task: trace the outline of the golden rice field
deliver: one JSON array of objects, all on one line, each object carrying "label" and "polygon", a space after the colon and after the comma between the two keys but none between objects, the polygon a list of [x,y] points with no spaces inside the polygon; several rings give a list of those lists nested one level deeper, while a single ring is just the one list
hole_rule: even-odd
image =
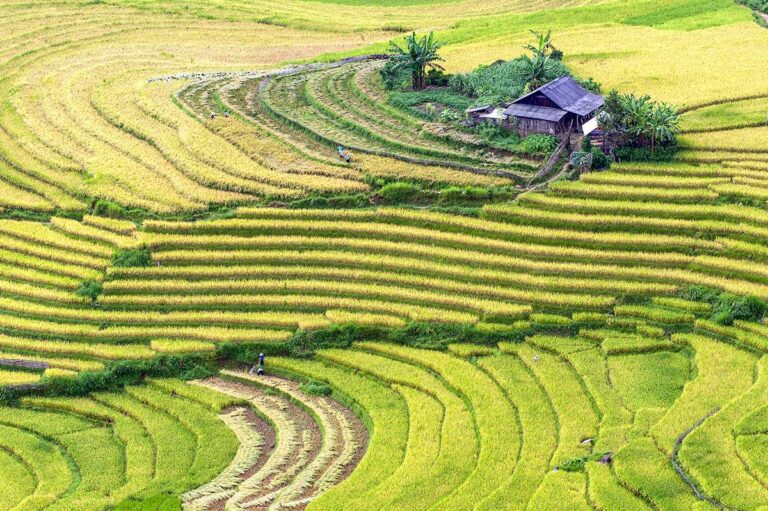
[{"label": "golden rice field", "polygon": [[[7,1],[0,4],[0,460],[0,511],[299,510],[768,511],[768,324],[752,321],[716,322],[711,302],[690,299],[690,287],[768,300],[768,32],[733,0],[492,0],[485,2],[434,0]],[[477,139],[392,106],[377,74],[382,62],[364,59],[410,31],[436,31],[449,72],[519,55],[529,31],[551,29],[570,69],[603,85],[669,102],[683,110],[677,161],[663,164],[628,163],[528,191],[525,186],[544,164],[545,155],[489,152]],[[512,197],[466,208],[388,206],[374,200],[362,207],[333,208],[333,198],[370,194],[372,183],[393,178],[438,186],[514,190]],[[259,352],[267,353],[265,377],[253,374]],[[353,151],[352,163],[339,161],[337,143]],[[329,199],[331,207],[317,207],[315,197]]]}]

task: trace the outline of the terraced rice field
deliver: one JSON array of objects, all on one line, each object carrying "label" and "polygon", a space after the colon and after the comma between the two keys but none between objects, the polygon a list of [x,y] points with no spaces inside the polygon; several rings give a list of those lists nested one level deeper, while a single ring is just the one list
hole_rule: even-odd
[{"label": "terraced rice field", "polygon": [[[0,5],[0,497],[0,510],[390,510],[664,511],[768,509],[768,326],[763,322],[717,323],[709,303],[682,298],[691,286],[768,300],[768,84],[768,33],[732,0],[606,1],[281,0],[194,2],[127,0],[42,2],[9,0]],[[551,29],[570,69],[623,92],[647,93],[683,109],[680,148],[675,163],[620,163],[605,171],[531,190],[523,187],[543,164],[544,156],[487,151],[474,136],[421,118],[388,102],[375,57],[406,32],[436,30],[448,71],[462,71],[518,54],[533,30]],[[376,179],[475,187],[517,187],[515,200],[462,209],[390,207],[291,209],[291,200],[367,193]],[[266,377],[252,374],[259,351],[267,354]],[[124,265],[124,258],[148,254],[150,265]],[[352,164],[339,161],[336,144],[352,149]]]},{"label": "terraced rice field", "polygon": [[247,376],[233,375],[232,380],[211,379],[194,386],[175,380],[155,380],[144,386],[130,387],[121,393],[98,393],[85,398],[26,398],[18,410],[5,409],[0,422],[3,433],[0,450],[11,463],[11,473],[21,475],[6,482],[3,506],[10,509],[102,509],[135,494],[150,494],[160,491],[174,495],[182,492],[187,509],[206,509],[225,502],[237,510],[279,505],[301,510],[314,495],[347,476],[365,450],[366,429],[353,413],[333,400],[302,394],[295,384],[277,378],[259,379],[259,388],[241,382]]},{"label": "terraced rice field", "polygon": [[[354,387],[348,380],[362,374],[393,390],[409,410],[410,430],[396,428],[389,413],[378,417],[368,409],[381,437],[372,436],[368,457],[380,456],[378,483],[360,497],[352,479],[327,493],[313,505],[318,509],[333,509],[340,498],[356,509],[465,509],[470,501],[478,509],[714,509],[721,507],[755,510],[765,503],[764,470],[754,463],[763,440],[752,442],[742,433],[765,406],[765,357],[736,340],[740,333],[713,333],[705,322],[697,323],[697,334],[679,333],[660,338],[649,338],[631,331],[643,322],[637,317],[648,311],[635,310],[602,327],[581,328],[574,338],[534,334],[521,344],[504,344],[467,360],[468,346],[452,346],[453,355],[377,343],[362,343],[349,350],[323,350],[312,363],[282,358],[274,363],[282,369],[328,382],[345,391]],[[588,462],[584,471],[563,470],[566,461],[592,454],[611,455],[612,463]],[[378,452],[378,441],[400,448],[400,462],[387,464],[389,452]],[[681,474],[698,484],[705,498],[697,498]],[[435,452],[434,435],[440,438],[441,449]]]}]

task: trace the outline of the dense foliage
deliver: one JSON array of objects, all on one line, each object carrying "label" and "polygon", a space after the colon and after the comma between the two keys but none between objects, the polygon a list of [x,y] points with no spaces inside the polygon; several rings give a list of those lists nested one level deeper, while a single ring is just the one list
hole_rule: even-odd
[{"label": "dense foliage", "polygon": [[[456,74],[449,79],[449,86],[454,92],[474,98],[477,105],[502,105],[562,76],[573,76],[562,60],[564,54],[553,46],[551,30],[545,34],[532,31],[536,43],[523,46],[529,53],[508,61],[500,60],[489,65],[482,65],[468,73]],[[574,77],[586,89],[598,93],[601,85],[591,78],[584,80]]]},{"label": "dense foliage", "polygon": [[[481,66],[469,73],[457,74],[450,79],[449,86],[455,92],[476,98],[475,104],[486,104],[501,105],[522,95],[531,89],[528,85],[530,80],[529,65],[523,56],[509,61],[504,61],[485,66]],[[538,80],[546,82],[569,74],[568,69],[561,61],[549,60]]]},{"label": "dense foliage", "polygon": [[427,71],[441,70],[443,68],[437,62],[443,60],[438,53],[443,44],[435,39],[434,33],[418,38],[415,32],[403,38],[406,46],[402,47],[394,42],[390,44],[390,51],[391,55],[387,64],[382,71],[385,82],[391,83],[403,70],[411,75],[412,85],[413,90],[422,90],[427,84]]},{"label": "dense foliage", "polygon": [[[611,154],[618,152],[618,156],[624,156],[628,159],[650,159],[667,158],[670,150],[676,144],[676,137],[680,132],[680,117],[675,108],[663,102],[659,103],[652,101],[649,95],[621,94],[614,90],[610,92],[606,98],[605,107],[598,115],[598,123],[604,134],[605,144]],[[647,152],[647,157],[641,157]]]},{"label": "dense foliage", "polygon": [[764,13],[768,13],[768,0],[737,0],[741,3],[750,8]]},{"label": "dense foliage", "polygon": [[112,259],[112,265],[116,267],[147,267],[152,263],[151,255],[148,249],[144,248],[139,248],[137,249],[121,249],[115,252]]}]

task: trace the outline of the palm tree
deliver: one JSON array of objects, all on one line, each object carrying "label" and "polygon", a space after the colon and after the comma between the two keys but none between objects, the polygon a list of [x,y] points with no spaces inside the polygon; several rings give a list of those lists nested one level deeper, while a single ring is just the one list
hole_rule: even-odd
[{"label": "palm tree", "polygon": [[646,129],[651,141],[651,154],[654,154],[656,143],[672,142],[677,134],[680,132],[679,121],[679,115],[673,107],[665,103],[661,103],[652,109],[646,121]]},{"label": "palm tree", "polygon": [[444,69],[436,62],[444,60],[437,54],[443,43],[435,40],[432,31],[428,36],[424,36],[418,39],[415,32],[405,37],[405,48],[401,47],[394,42],[390,42],[390,51],[392,55],[389,60],[394,63],[392,67],[392,72],[397,72],[408,69],[411,73],[413,90],[422,90],[426,84],[426,69]]}]

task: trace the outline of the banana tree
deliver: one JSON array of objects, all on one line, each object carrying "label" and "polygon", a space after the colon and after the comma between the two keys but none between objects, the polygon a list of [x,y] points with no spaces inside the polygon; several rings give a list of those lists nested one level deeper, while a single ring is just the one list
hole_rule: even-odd
[{"label": "banana tree", "polygon": [[651,145],[650,143],[651,154],[654,154],[656,145],[658,143],[672,142],[677,134],[680,132],[679,121],[679,115],[673,107],[665,103],[661,103],[651,110],[646,122],[647,132],[650,137]]},{"label": "banana tree", "polygon": [[555,49],[551,42],[551,30],[545,34],[533,31],[530,32],[535,36],[536,41],[535,45],[528,44],[523,47],[533,52],[531,56],[525,54],[521,58],[526,66],[524,78],[526,82],[526,89],[531,90],[538,88],[546,82],[546,76],[552,65],[551,60],[551,52]]},{"label": "banana tree", "polygon": [[436,62],[443,61],[437,51],[443,46],[442,42],[436,41],[432,32],[427,36],[418,38],[415,32],[405,37],[405,46],[402,47],[393,42],[389,44],[392,55],[389,61],[393,63],[392,72],[398,72],[402,70],[407,70],[411,72],[413,90],[420,90],[426,87],[426,69],[445,69]]}]

